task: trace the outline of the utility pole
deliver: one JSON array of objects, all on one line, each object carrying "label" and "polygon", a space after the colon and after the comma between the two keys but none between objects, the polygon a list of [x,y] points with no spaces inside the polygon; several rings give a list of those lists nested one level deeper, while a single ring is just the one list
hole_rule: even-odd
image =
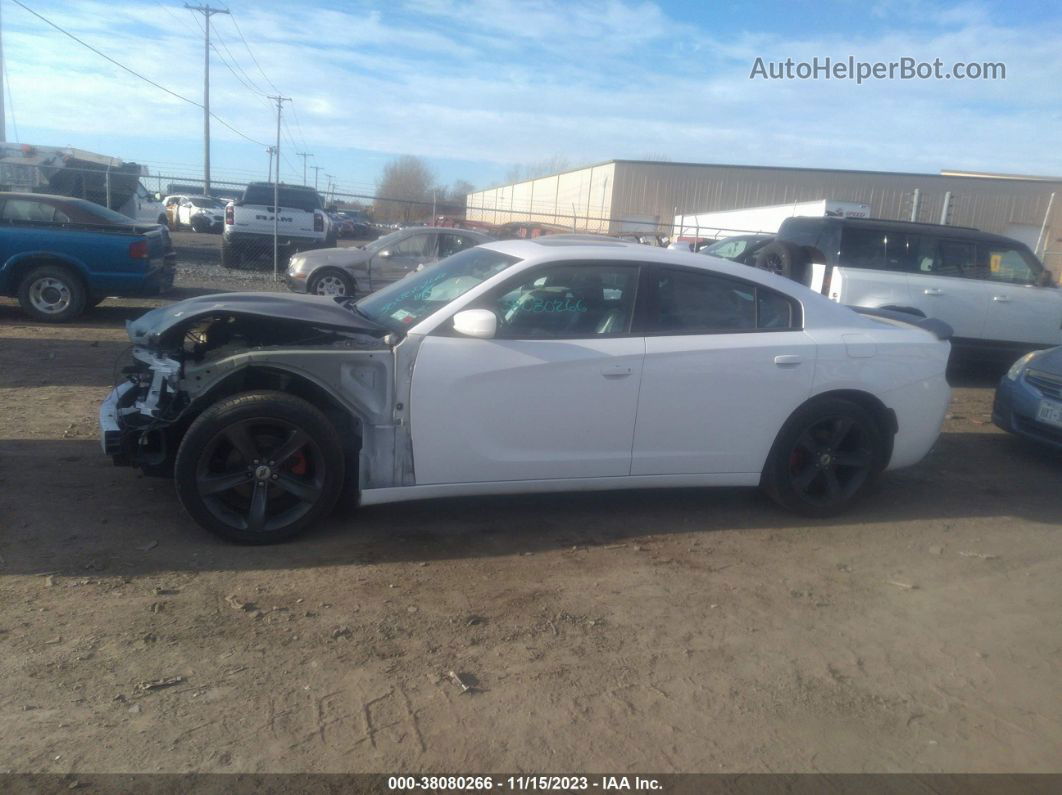
[{"label": "utility pole", "polygon": [[211,17],[215,14],[230,14],[229,9],[212,8],[209,4],[205,6],[193,6],[185,3],[184,8],[203,14],[205,19],[204,31],[205,35],[204,54],[204,100],[203,104],[204,112],[204,195],[209,195],[211,191],[210,164],[210,115],[209,92],[209,78],[210,22]]},{"label": "utility pole", "polygon": [[267,181],[272,181],[273,171],[273,157],[275,153],[275,147],[271,146],[267,146],[266,150],[269,155],[269,166],[267,172]]},{"label": "utility pole", "polygon": [[328,192],[330,195],[330,203],[334,203],[334,184],[333,180],[335,175],[326,174],[326,178],[328,179],[329,183],[328,188]]},{"label": "utility pole", "polygon": [[315,172],[315,191],[318,191],[319,173],[323,167],[315,166],[312,167]]},{"label": "utility pole", "polygon": [[307,185],[307,158],[314,155],[311,153],[307,153],[301,152],[295,154],[303,158],[303,185]]},{"label": "utility pole", "polygon": [[278,95],[268,97],[276,103],[277,113],[277,125],[275,150],[276,156],[275,160],[276,164],[274,187],[274,203],[273,207],[274,221],[273,248],[273,260],[274,282],[278,281],[278,227],[280,210],[279,206],[279,175],[281,154],[280,149],[281,121],[283,101],[291,102],[292,99]]}]

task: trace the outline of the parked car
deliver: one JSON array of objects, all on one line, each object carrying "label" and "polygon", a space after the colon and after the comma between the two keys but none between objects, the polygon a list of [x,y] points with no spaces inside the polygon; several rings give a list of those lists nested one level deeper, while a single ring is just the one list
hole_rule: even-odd
[{"label": "parked car", "polygon": [[1024,352],[1062,343],[1062,292],[1057,289],[1050,273],[1025,245],[1009,238],[963,227],[872,219],[795,217],[784,220],[775,239],[756,254],[757,265],[801,281],[835,301],[850,305],[885,308],[941,319],[954,328],[953,344],[957,351],[1012,358]]},{"label": "parked car", "polygon": [[190,227],[194,232],[222,232],[225,208],[228,203],[224,200],[207,196],[174,195],[166,197],[163,201],[167,222],[170,228],[175,231]]},{"label": "parked car", "polygon": [[700,249],[701,254],[719,257],[743,264],[750,265],[755,263],[755,255],[765,246],[774,240],[774,235],[758,234],[751,235],[741,235],[724,238],[709,244]]},{"label": "parked car", "polygon": [[1002,429],[1062,451],[1062,346],[1028,353],[1016,361],[1001,380],[996,391],[992,414],[993,422]]},{"label": "parked car", "polygon": [[481,232],[430,227],[408,227],[391,233],[363,246],[304,252],[292,257],[287,270],[287,284],[292,291],[332,296],[350,296],[372,292],[396,281],[421,268],[470,247],[492,240]]},{"label": "parked car", "polygon": [[884,469],[909,466],[922,458],[937,438],[951,394],[944,375],[950,348],[945,324],[908,315],[874,317],[858,314],[783,278],[719,259],[613,241],[553,241],[497,241],[465,250],[358,301],[258,293],[204,296],[153,310],[128,325],[137,368],[105,401],[100,412],[103,447],[118,462],[174,474],[178,496],[189,514],[205,528],[237,542],[266,543],[291,537],[325,516],[347,488],[365,505],[445,496],[666,487],[761,486],[782,506],[817,517],[847,509],[867,491]]},{"label": "parked car", "polygon": [[167,220],[160,193],[152,193],[144,186],[142,182],[138,182],[134,193],[127,205],[118,209],[138,223],[151,223],[166,224]]},{"label": "parked car", "polygon": [[[247,187],[242,198],[229,202],[226,207],[221,253],[223,267],[236,268],[257,257],[272,256],[274,244],[274,225],[279,236],[279,249],[282,256],[286,259],[296,252],[336,246],[336,231],[323,207],[321,196],[311,187],[281,184],[275,192],[273,183],[251,182]],[[279,206],[278,217],[274,221],[274,198],[276,194]]]},{"label": "parked car", "polygon": [[0,295],[17,297],[22,311],[34,319],[47,322],[67,322],[109,296],[156,295],[172,286],[175,270],[175,258],[166,227],[155,224],[138,225],[127,216],[85,200],[44,194],[0,193]]}]

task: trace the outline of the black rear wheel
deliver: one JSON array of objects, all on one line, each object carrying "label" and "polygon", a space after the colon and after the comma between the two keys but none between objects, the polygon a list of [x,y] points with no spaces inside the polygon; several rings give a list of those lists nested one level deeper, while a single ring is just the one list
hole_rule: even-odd
[{"label": "black rear wheel", "polygon": [[229,540],[253,544],[275,543],[296,535],[326,515],[335,504],[344,480],[344,457],[336,429],[317,408],[303,400],[280,392],[261,391],[240,394],[220,401],[197,418],[184,437],[176,456],[175,477],[178,495],[185,509],[201,526]]},{"label": "black rear wheel", "polygon": [[882,429],[871,413],[858,404],[843,399],[826,398],[801,407],[787,422],[776,439],[763,474],[763,485],[768,494],[783,507],[810,516],[830,516],[844,511],[871,488],[887,464],[887,445]]}]

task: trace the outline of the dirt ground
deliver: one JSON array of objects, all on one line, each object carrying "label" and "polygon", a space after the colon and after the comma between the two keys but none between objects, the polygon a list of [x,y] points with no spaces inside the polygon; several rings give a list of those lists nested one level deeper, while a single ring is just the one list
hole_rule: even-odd
[{"label": "dirt ground", "polygon": [[[1062,460],[998,432],[989,422],[992,376],[959,375],[952,412],[936,449],[916,468],[887,475],[878,494],[846,518],[812,523],[781,513],[751,490],[644,492],[451,500],[373,507],[332,521],[296,543],[248,549],[217,541],[184,517],[170,483],[111,466],[96,441],[96,413],[126,342],[122,324],[158,301],[110,300],[78,322],[58,327],[29,323],[8,299],[0,299],[0,772],[304,771],[711,772],[1059,771],[1062,745]],[[225,274],[210,264],[210,239],[183,238],[178,295],[272,286],[261,274]],[[464,693],[450,671],[474,688]]]}]

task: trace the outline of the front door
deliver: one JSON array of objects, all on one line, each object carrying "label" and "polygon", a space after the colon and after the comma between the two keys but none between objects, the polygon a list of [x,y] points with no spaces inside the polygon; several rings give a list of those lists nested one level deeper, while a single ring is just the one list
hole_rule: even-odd
[{"label": "front door", "polygon": [[371,288],[375,290],[394,282],[417,270],[419,266],[429,264],[435,260],[436,244],[436,234],[432,232],[416,232],[374,256],[371,265]]},{"label": "front door", "polygon": [[987,340],[1052,346],[1062,344],[1062,291],[1055,287],[1037,286],[1043,272],[1043,267],[1028,250],[1004,243],[981,243],[980,257],[990,297],[984,335]]},{"label": "front door", "polygon": [[912,305],[929,317],[944,321],[952,327],[955,337],[961,339],[981,339],[984,333],[989,297],[985,282],[979,278],[976,246],[972,241],[941,239],[933,246],[933,239],[927,238],[928,246],[920,258],[918,269],[909,275],[909,289]]},{"label": "front door", "polygon": [[425,339],[417,355],[412,382],[411,413],[416,484],[434,484],[628,476],[645,340],[630,333],[639,268],[635,265],[602,263],[553,265],[522,274],[475,304],[493,310],[500,320],[495,339],[475,339],[459,336],[447,325]]}]

